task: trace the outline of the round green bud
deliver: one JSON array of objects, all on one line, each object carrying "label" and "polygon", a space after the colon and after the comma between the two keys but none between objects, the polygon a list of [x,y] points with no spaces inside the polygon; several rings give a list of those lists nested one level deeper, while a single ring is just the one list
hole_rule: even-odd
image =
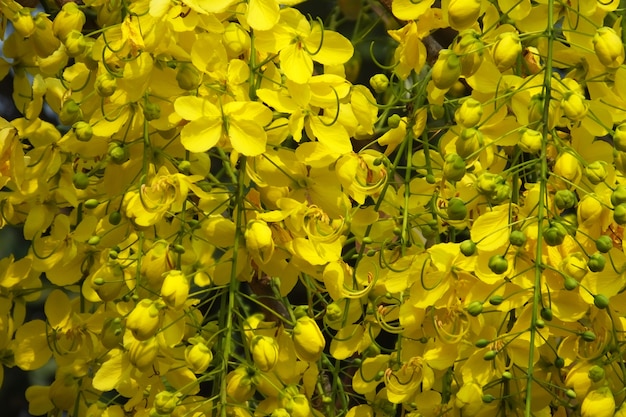
[{"label": "round green bud", "polygon": [[112,162],[119,165],[125,163],[129,158],[128,152],[124,146],[114,145],[110,147],[108,154]]},{"label": "round green bud", "polygon": [[117,86],[117,80],[114,76],[107,72],[102,74],[97,77],[94,86],[97,94],[102,97],[109,97],[115,93]]},{"label": "round green bud", "polygon": [[564,239],[567,234],[567,231],[564,226],[559,223],[553,223],[552,225],[548,226],[543,229],[543,238],[548,246],[557,246],[563,243]]},{"label": "round green bud", "polygon": [[602,309],[607,309],[609,305],[609,301],[608,297],[602,294],[598,294],[594,296],[594,304],[597,308]]},{"label": "round green bud", "polygon": [[483,310],[483,304],[479,301],[473,301],[468,305],[467,310],[470,315],[475,317],[481,314]]},{"label": "round green bud", "polygon": [[542,319],[537,319],[535,323],[536,328],[541,329],[543,329],[545,326],[545,321]]},{"label": "round green bud", "polygon": [[593,365],[589,370],[588,373],[588,377],[591,381],[595,382],[599,382],[604,379],[605,375],[605,369],[597,365]]},{"label": "round green bud", "polygon": [[471,256],[475,254],[477,249],[476,245],[473,241],[469,240],[464,240],[460,245],[460,252],[465,256]]},{"label": "round green bud", "polygon": [[381,74],[379,73],[371,77],[369,81],[372,88],[376,93],[382,93],[386,91],[389,85],[389,79],[385,74]]},{"label": "round green bud", "polygon": [[93,136],[93,131],[92,126],[88,123],[83,121],[79,121],[75,123],[72,126],[77,139],[77,140],[85,142],[89,141]]},{"label": "round green bud", "polygon": [[84,207],[88,209],[93,209],[97,207],[100,204],[98,200],[96,199],[89,199],[84,202]]},{"label": "round green bud", "polygon": [[494,295],[490,297],[489,302],[492,305],[496,306],[501,305],[504,301],[504,297],[500,295]]},{"label": "round green bud", "polygon": [[601,235],[595,242],[597,250],[602,253],[608,253],[613,247],[613,241],[610,236],[605,235]]},{"label": "round green bud", "polygon": [[568,276],[564,278],[564,288],[569,291],[576,289],[578,286],[578,281],[572,277]]},{"label": "round green bud", "polygon": [[626,152],[626,123],[622,123],[617,126],[614,134],[613,135],[613,144],[616,150],[622,152]]},{"label": "round green bud", "polygon": [[459,181],[465,176],[466,170],[466,165],[464,159],[456,153],[451,153],[445,156],[443,168],[443,175],[447,180],[452,181]]},{"label": "round green bud", "polygon": [[93,236],[92,236],[88,239],[87,244],[92,245],[96,245],[100,243],[102,237],[95,235]]},{"label": "round green bud", "polygon": [[159,119],[161,115],[161,110],[160,106],[156,103],[149,101],[144,102],[143,111],[144,118],[148,121]]},{"label": "round green bud", "polygon": [[593,342],[596,340],[596,336],[594,332],[588,330],[583,332],[580,335],[584,341],[589,342]]},{"label": "round green bud", "polygon": [[565,391],[566,396],[571,399],[576,399],[577,395],[575,391],[571,389],[569,389]]},{"label": "round green bud", "polygon": [[596,185],[603,182],[607,178],[608,174],[606,167],[608,162],[602,161],[595,161],[585,167],[584,172],[586,177],[592,184]]},{"label": "round green bud", "polygon": [[367,236],[366,236],[362,239],[362,243],[368,245],[373,243],[373,239],[371,237]]},{"label": "round green bud", "polygon": [[502,379],[507,380],[511,380],[513,379],[513,375],[512,373],[508,371],[504,371],[503,373],[502,371]]},{"label": "round green bud", "polygon": [[547,307],[543,307],[540,312],[541,317],[545,320],[547,321],[551,321],[553,318],[553,313],[552,309]]},{"label": "round green bud", "polygon": [[605,256],[598,252],[599,253],[595,253],[590,256],[588,261],[587,266],[591,272],[600,272],[604,269],[606,264],[606,260]]},{"label": "round green bud", "polygon": [[561,369],[565,366],[565,362],[563,358],[559,356],[558,355],[555,359],[554,364],[557,369]]},{"label": "round green bud", "polygon": [[397,114],[393,114],[388,118],[387,123],[390,128],[396,128],[400,125],[401,121],[401,116]]},{"label": "round green bud", "polygon": [[450,220],[463,220],[466,218],[468,211],[466,206],[462,199],[456,197],[452,197],[448,202],[447,211],[447,215]]},{"label": "round green bud", "polygon": [[480,339],[474,343],[477,348],[483,348],[489,345],[490,341],[486,339]]},{"label": "round green bud", "polygon": [[494,396],[490,394],[487,394],[482,396],[482,400],[483,402],[489,404],[487,403],[492,403],[495,399],[495,397]]},{"label": "round green bud", "polygon": [[72,180],[73,184],[76,189],[82,190],[86,189],[89,185],[89,177],[87,174],[80,172],[73,174]]},{"label": "round green bud", "polygon": [[560,190],[555,193],[554,200],[555,204],[558,209],[563,210],[575,207],[577,203],[577,199],[575,194],[569,190]]},{"label": "round green bud", "polygon": [[63,125],[70,126],[74,125],[77,122],[82,120],[83,116],[82,111],[79,104],[73,99],[68,99],[63,105],[59,114],[59,120]]},{"label": "round green bud", "polygon": [[489,260],[488,265],[489,269],[494,273],[499,275],[505,273],[508,269],[508,261],[504,256],[500,255],[493,255]]},{"label": "round green bud", "polygon": [[118,211],[114,211],[110,213],[108,219],[110,224],[114,225],[118,225],[121,222],[122,218],[122,214]]},{"label": "round green bud", "polygon": [[523,246],[526,242],[526,236],[523,231],[517,230],[515,230],[511,232],[509,240],[511,244],[511,245],[519,247]]},{"label": "round green bud", "polygon": [[611,194],[610,200],[613,206],[616,206],[623,203],[626,203],[626,186],[622,185],[618,185],[614,191]]},{"label": "round green bud", "polygon": [[199,71],[191,64],[184,63],[178,66],[176,78],[178,84],[181,89],[186,90],[194,90],[198,88],[200,84],[201,80],[201,75]]},{"label": "round green bud", "polygon": [[613,208],[613,217],[615,222],[620,225],[626,225],[626,203],[622,203]]},{"label": "round green bud", "polygon": [[183,160],[179,162],[178,167],[177,167],[179,171],[186,174],[190,172],[191,166],[191,162],[187,160]]},{"label": "round green bud", "polygon": [[498,353],[496,350],[490,350],[484,354],[483,359],[487,361],[494,360],[496,357]]}]

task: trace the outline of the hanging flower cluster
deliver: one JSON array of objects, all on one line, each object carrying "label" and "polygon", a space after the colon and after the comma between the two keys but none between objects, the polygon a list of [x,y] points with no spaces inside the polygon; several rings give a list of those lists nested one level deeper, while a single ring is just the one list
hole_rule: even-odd
[{"label": "hanging flower cluster", "polygon": [[[560,416],[607,417],[625,415],[626,256],[622,244],[626,222],[626,75],[622,9],[617,1],[542,2],[499,0],[339,1],[327,22],[305,15],[296,0],[155,0],[67,2],[52,14],[38,13],[11,0],[0,0],[0,17],[12,24],[0,61],[0,77],[13,75],[13,101],[21,117],[0,122],[0,226],[19,225],[30,244],[27,256],[0,259],[0,382],[6,366],[35,371],[53,360],[55,372],[49,385],[29,387],[25,394],[32,415],[181,417],[186,416],[348,416]],[[381,64],[367,86],[355,83],[355,47],[368,39]],[[44,299],[43,315],[27,321],[27,307]],[[43,116],[44,105],[58,116],[58,126]],[[387,45],[379,55],[376,43]]]}]

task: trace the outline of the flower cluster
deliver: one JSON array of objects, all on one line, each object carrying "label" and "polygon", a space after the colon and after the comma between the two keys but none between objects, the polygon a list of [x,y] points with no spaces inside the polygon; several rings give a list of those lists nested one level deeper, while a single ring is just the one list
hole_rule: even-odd
[{"label": "flower cluster", "polygon": [[[0,76],[13,75],[13,101],[22,117],[0,121],[0,226],[19,225],[30,244],[27,256],[0,259],[0,382],[6,366],[35,371],[53,360],[55,372],[50,384],[30,386],[25,394],[32,415],[181,417],[186,416],[410,416],[415,417],[520,415],[606,417],[625,415],[626,256],[622,243],[626,221],[626,72],[620,2],[493,1],[479,0],[346,0],[334,5],[327,23],[305,14],[299,0],[154,0],[65,2],[60,10],[38,13],[12,0],[0,0],[0,16],[14,28],[4,41]],[[369,86],[357,84],[359,46],[366,40],[384,44],[382,69],[369,73]],[[43,315],[27,321],[27,307],[44,299]],[[44,107],[55,112],[57,126],[44,116]]]}]

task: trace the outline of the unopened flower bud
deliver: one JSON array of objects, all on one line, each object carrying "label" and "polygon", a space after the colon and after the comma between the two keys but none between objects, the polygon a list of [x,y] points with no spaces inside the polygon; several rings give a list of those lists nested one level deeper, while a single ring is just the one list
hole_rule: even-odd
[{"label": "unopened flower bud", "polygon": [[118,263],[113,261],[102,265],[91,277],[90,285],[102,301],[111,301],[118,297],[121,290],[126,284],[123,269]]},{"label": "unopened flower bud", "polygon": [[583,254],[579,252],[575,252],[567,256],[561,261],[559,265],[559,269],[567,275],[572,277],[579,281],[587,274],[587,270],[586,266],[587,262]]},{"label": "unopened flower bud", "polygon": [[587,393],[582,401],[581,410],[581,417],[613,417],[615,412],[615,401],[614,396],[611,390],[607,385],[593,390],[592,390]]},{"label": "unopened flower bud", "polygon": [[250,48],[251,43],[249,34],[237,23],[231,21],[225,28],[222,37],[223,43],[229,53],[234,56],[238,56],[248,51]]},{"label": "unopened flower bud", "polygon": [[65,41],[66,37],[72,30],[81,31],[86,20],[85,16],[78,6],[76,2],[65,2],[62,8],[55,17],[53,23],[53,32],[56,37],[62,41]]},{"label": "unopened flower bud", "polygon": [[500,175],[487,172],[483,172],[477,179],[475,183],[475,186],[479,194],[487,196],[490,195],[496,191],[497,186],[504,183],[504,179]]},{"label": "unopened flower bud", "polygon": [[282,407],[289,412],[291,417],[307,417],[311,415],[311,411],[309,402],[306,396],[300,393],[298,387],[295,385],[289,385],[282,390],[279,396],[279,402]]},{"label": "unopened flower bud", "polygon": [[59,114],[59,119],[62,124],[67,126],[71,126],[75,123],[82,120],[83,116],[82,111],[79,104],[73,99],[68,99],[63,105]]},{"label": "unopened flower bud", "polygon": [[465,128],[472,128],[476,126],[481,119],[483,115],[483,108],[481,103],[477,100],[471,97],[462,100],[460,105],[455,112],[455,120],[457,123]]},{"label": "unopened flower bud", "polygon": [[460,157],[469,162],[475,160],[478,156],[478,152],[481,148],[483,144],[483,134],[478,129],[472,128],[468,128],[462,130],[456,141],[456,152]]},{"label": "unopened flower bud", "polygon": [[125,326],[121,318],[119,317],[109,317],[104,321],[100,336],[101,342],[105,348],[110,349],[119,348],[123,342],[123,338]]},{"label": "unopened flower bud", "polygon": [[199,341],[192,346],[187,346],[184,353],[186,363],[191,371],[197,374],[202,373],[208,368],[210,364],[213,359],[213,355],[211,350],[203,341]]},{"label": "unopened flower bud", "polygon": [[262,263],[266,263],[270,260],[274,250],[274,243],[271,230],[265,221],[259,220],[253,220],[248,223],[244,236],[246,241],[246,246],[252,255],[258,258]]},{"label": "unopened flower bud", "polygon": [[256,376],[255,371],[251,368],[241,366],[227,374],[227,382],[226,391],[229,397],[237,403],[242,403],[252,398],[256,389],[255,386]]},{"label": "unopened flower bud", "polygon": [[63,42],[65,46],[67,55],[71,57],[75,57],[79,56],[83,54],[86,48],[87,43],[82,33],[77,30],[71,30],[67,35]]},{"label": "unopened flower bud", "polygon": [[557,158],[556,162],[553,169],[553,173],[556,175],[558,180],[562,181],[562,186],[566,188],[577,185],[582,177],[582,169],[580,161],[570,152],[562,152]]},{"label": "unopened flower bud", "polygon": [[159,391],[155,396],[153,405],[155,409],[159,414],[168,415],[172,413],[175,409],[180,399],[181,395],[179,394],[167,391]]},{"label": "unopened flower bud", "polygon": [[143,114],[146,120],[149,121],[159,119],[161,115],[161,109],[159,105],[158,104],[151,101],[147,101],[144,103],[143,110]]},{"label": "unopened flower bud", "polygon": [[564,242],[565,237],[568,233],[566,228],[561,224],[555,222],[550,225],[546,226],[542,231],[542,235],[544,240],[548,246],[557,246]]},{"label": "unopened flower bud", "polygon": [[606,257],[600,253],[599,252],[593,254],[589,256],[589,260],[588,261],[587,266],[591,272],[599,272],[603,271],[606,265]]},{"label": "unopened flower bud", "polygon": [[467,29],[476,24],[480,15],[481,7],[481,0],[450,0],[448,7],[448,20],[451,27],[456,30],[459,31]]},{"label": "unopened flower bud", "polygon": [[616,150],[623,152],[626,152],[626,123],[622,123],[617,126],[615,132],[613,136],[613,144]]},{"label": "unopened flower bud", "polygon": [[626,185],[619,184],[611,194],[610,199],[612,206],[616,206],[622,203],[626,203]]},{"label": "unopened flower bud", "polygon": [[21,36],[25,38],[29,37],[34,33],[35,29],[35,24],[33,18],[31,14],[31,8],[23,7],[16,12],[11,20],[15,31]]},{"label": "unopened flower bud", "polygon": [[297,319],[296,324],[293,329],[292,338],[297,356],[303,360],[309,362],[315,362],[320,358],[325,346],[325,340],[316,322],[311,317],[305,316]]},{"label": "unopened flower bud", "polygon": [[191,64],[184,63],[179,65],[176,77],[179,87],[184,90],[192,90],[196,89],[200,85],[201,79],[201,75],[199,71]]},{"label": "unopened flower bud", "polygon": [[444,162],[443,169],[442,169],[444,178],[450,181],[460,181],[465,175],[466,171],[466,167],[465,160],[459,155],[455,153],[451,153],[446,156]]},{"label": "unopened flower bud", "polygon": [[340,320],[343,316],[343,314],[344,310],[335,302],[334,302],[327,305],[325,318],[330,322],[336,322]]},{"label": "unopened flower bud", "polygon": [[505,32],[498,35],[498,36],[492,50],[492,55],[494,62],[500,71],[504,71],[513,66],[516,62],[518,57],[522,51],[522,47],[519,36],[517,32]]},{"label": "unopened flower bud", "polygon": [[387,123],[390,128],[397,128],[400,124],[402,120],[401,116],[400,116],[397,114],[393,114],[388,118]]},{"label": "unopened flower bud", "polygon": [[190,285],[187,277],[180,270],[172,270],[167,273],[164,279],[161,290],[161,296],[167,305],[175,309],[179,309],[184,306],[189,294]]},{"label": "unopened flower bud", "polygon": [[116,90],[117,86],[117,79],[112,75],[108,73],[104,73],[99,75],[96,79],[95,84],[95,89],[98,95],[102,97],[108,97],[114,94]]},{"label": "unopened flower bud", "polygon": [[449,200],[447,207],[447,215],[449,220],[464,220],[467,215],[468,211],[466,206],[463,200],[457,197],[454,197]]},{"label": "unopened flower bud", "polygon": [[602,203],[594,196],[591,194],[586,194],[581,200],[577,207],[577,211],[578,221],[583,225],[588,227],[595,224],[598,224],[598,222],[602,222],[601,217],[605,210]]},{"label": "unopened flower bud", "polygon": [[154,336],[146,340],[132,340],[132,341],[128,350],[129,358],[130,363],[140,370],[145,371],[149,369],[153,366],[159,351],[158,342]]},{"label": "unopened flower bud", "polygon": [[568,91],[565,96],[561,101],[561,107],[565,116],[572,121],[576,122],[581,120],[587,115],[588,105],[584,96],[578,93]]},{"label": "unopened flower bud", "polygon": [[158,307],[153,300],[147,299],[142,299],[129,314],[126,319],[126,327],[131,330],[136,339],[141,340],[146,340],[154,336],[159,328],[161,323],[161,313]]},{"label": "unopened flower bud", "polygon": [[381,74],[379,73],[371,77],[369,81],[371,86],[376,93],[382,93],[386,91],[389,85],[389,79],[385,74]]},{"label": "unopened flower bud", "polygon": [[76,138],[80,141],[86,142],[90,140],[93,135],[93,131],[92,127],[89,123],[82,121],[78,121],[72,125]]},{"label": "unopened flower bud", "polygon": [[439,53],[437,60],[432,68],[432,81],[437,88],[444,90],[448,89],[457,81],[461,74],[461,64],[456,54],[452,50],[446,49],[441,49]]},{"label": "unopened flower bud", "polygon": [[255,365],[263,372],[268,372],[274,368],[278,361],[278,346],[275,339],[267,336],[257,335],[250,341],[250,348]]},{"label": "unopened flower bud", "polygon": [[577,200],[576,196],[572,191],[568,190],[560,190],[555,193],[554,201],[557,208],[561,210],[565,210],[573,207],[577,205]]},{"label": "unopened flower bud", "polygon": [[472,29],[468,29],[460,33],[457,38],[452,47],[452,50],[458,55],[461,65],[461,74],[466,77],[470,77],[476,73],[484,60],[484,51],[485,47],[477,32]]},{"label": "unopened flower bud", "polygon": [[596,185],[602,182],[607,178],[608,174],[606,167],[608,162],[602,161],[594,161],[585,167],[584,172],[585,176],[592,184]]},{"label": "unopened flower bud", "polygon": [[597,29],[592,42],[596,56],[601,63],[608,68],[613,69],[618,68],[624,61],[625,55],[623,43],[619,35],[610,27],[603,26]]}]

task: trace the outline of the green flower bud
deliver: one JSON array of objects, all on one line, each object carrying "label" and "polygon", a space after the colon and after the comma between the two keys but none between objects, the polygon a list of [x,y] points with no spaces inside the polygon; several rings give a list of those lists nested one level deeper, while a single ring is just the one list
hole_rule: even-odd
[{"label": "green flower bud", "polygon": [[477,348],[483,348],[487,346],[491,343],[489,340],[485,339],[480,339],[474,343]]},{"label": "green flower bud", "polygon": [[120,212],[118,211],[114,211],[109,214],[109,218],[108,219],[110,224],[113,225],[117,225],[121,222],[122,218],[122,216]]},{"label": "green flower bud", "polygon": [[615,222],[619,225],[625,225],[626,223],[626,203],[622,203],[618,205],[613,209],[613,217]]},{"label": "green flower bud", "polygon": [[469,240],[464,240],[460,245],[460,252],[465,256],[472,256],[476,251],[476,245],[473,241]]},{"label": "green flower bud", "polygon": [[86,189],[89,185],[90,182],[89,177],[87,174],[80,172],[73,174],[72,180],[73,184],[76,189],[82,190]]},{"label": "green flower bud", "polygon": [[460,105],[455,112],[455,120],[457,123],[465,128],[472,128],[476,126],[481,119],[483,115],[483,110],[482,103],[471,97],[462,100]]},{"label": "green flower bud", "polygon": [[586,116],[588,109],[588,105],[585,98],[582,94],[575,92],[570,91],[566,92],[564,97],[561,101],[561,108],[565,116],[572,121],[576,122],[582,120]]},{"label": "green flower bud", "polygon": [[601,235],[595,242],[597,250],[602,253],[608,253],[613,247],[613,241],[610,236],[605,235]]},{"label": "green flower bud", "polygon": [[592,381],[597,383],[603,380],[605,376],[605,369],[597,365],[594,365],[589,369],[588,374],[588,378]]},{"label": "green flower bud", "polygon": [[460,32],[453,44],[452,48],[459,58],[461,65],[461,74],[466,77],[470,77],[476,73],[484,60],[484,52],[485,48],[484,44],[480,39],[480,35],[472,29],[470,29]]},{"label": "green flower bud", "polygon": [[448,49],[441,49],[439,53],[437,60],[432,68],[431,78],[435,86],[440,89],[445,90],[449,89],[458,79],[461,75],[461,64],[456,54],[452,51]]},{"label": "green flower bud", "polygon": [[200,84],[201,80],[201,75],[199,71],[191,64],[184,63],[179,66],[177,72],[176,79],[180,88],[184,90],[194,90],[198,88]]},{"label": "green flower bud", "polygon": [[482,396],[482,400],[483,402],[488,404],[493,402],[495,399],[495,397],[494,396],[490,394],[487,394]]},{"label": "green flower bud", "polygon": [[504,256],[500,255],[494,255],[490,257],[488,264],[489,269],[494,273],[499,275],[505,273],[508,269],[508,262]]},{"label": "green flower bud", "polygon": [[536,154],[540,152],[542,148],[543,140],[543,136],[541,132],[531,129],[526,128],[521,130],[521,135],[520,140],[518,143],[519,148],[524,152],[532,154]]},{"label": "green flower bud", "polygon": [[108,154],[112,162],[119,165],[124,163],[128,161],[130,157],[126,147],[117,145],[118,144],[112,144],[109,148]]},{"label": "green flower bud", "polygon": [[100,203],[99,200],[95,199],[88,199],[83,204],[85,208],[89,209],[93,209],[97,207]]},{"label": "green flower bud", "polygon": [[618,206],[619,204],[626,203],[626,186],[624,185],[618,185],[614,191],[612,193],[610,197],[611,204],[614,206]]},{"label": "green flower bud", "polygon": [[62,8],[55,17],[52,26],[54,35],[63,42],[71,31],[75,30],[79,32],[81,31],[86,21],[86,18],[75,2],[65,2]]},{"label": "green flower bud", "polygon": [[447,208],[447,215],[450,220],[463,220],[466,218],[468,210],[464,203],[462,199],[454,197],[449,200]]},{"label": "green flower bud", "polygon": [[601,63],[608,68],[615,69],[619,67],[624,61],[625,56],[623,43],[621,38],[612,28],[603,26],[597,29],[592,41],[595,54]]},{"label": "green flower bud", "polygon": [[272,337],[258,335],[253,337],[250,343],[250,349],[255,364],[262,372],[268,372],[274,368],[278,361],[279,357],[279,350],[276,341]]},{"label": "green flower bud", "polygon": [[87,244],[91,245],[95,245],[94,246],[100,243],[101,239],[100,236],[94,235],[95,236],[91,236],[87,241]]},{"label": "green flower bud", "polygon": [[564,279],[564,288],[569,291],[571,291],[577,288],[579,284],[577,280],[575,278],[568,276],[567,275]]},{"label": "green flower bud", "polygon": [[566,228],[562,224],[558,223],[553,223],[550,225],[544,227],[543,232],[543,238],[548,246],[557,246],[563,243],[566,235],[568,234]]},{"label": "green flower bud", "polygon": [[85,38],[80,31],[76,30],[71,30],[67,35],[64,41],[63,41],[67,55],[71,57],[77,57],[81,55],[85,52],[87,45]]},{"label": "green flower bud", "polygon": [[481,8],[481,4],[480,0],[450,0],[448,7],[448,22],[452,28],[458,31],[464,30],[469,28],[476,24],[480,15]]},{"label": "green flower bud", "polygon": [[555,359],[554,364],[557,369],[561,369],[565,366],[565,362],[563,358],[558,356]]},{"label": "green flower bud", "polygon": [[494,62],[500,71],[505,71],[514,65],[522,51],[522,47],[519,36],[517,32],[505,32],[498,35],[492,50],[492,57]]},{"label": "green flower bud", "polygon": [[101,97],[108,97],[114,94],[116,90],[117,86],[117,79],[112,75],[108,73],[103,73],[96,78],[94,86],[97,94]]},{"label": "green flower bud", "polygon": [[144,104],[143,109],[143,114],[146,120],[149,121],[159,119],[161,116],[161,110],[160,106],[156,103],[150,101],[146,101]]},{"label": "green flower bud", "polygon": [[575,252],[568,255],[561,261],[559,265],[559,269],[569,276],[573,277],[579,281],[587,274],[586,263],[585,258],[583,254],[579,252]]},{"label": "green flower bud", "polygon": [[555,204],[558,209],[563,210],[569,209],[575,207],[577,203],[577,199],[575,193],[569,190],[560,190],[555,193],[554,200]]},{"label": "green flower bud", "polygon": [[479,301],[473,301],[468,305],[467,310],[470,315],[475,317],[481,314],[483,310],[483,304]]},{"label": "green flower bud", "polygon": [[460,181],[464,176],[466,172],[466,167],[464,159],[456,153],[449,153],[445,158],[443,168],[443,175],[447,180],[452,181]]},{"label": "green flower bud", "polygon": [[505,371],[503,372],[502,373],[502,379],[509,381],[513,379],[513,374],[509,371]]},{"label": "green flower bud", "polygon": [[72,99],[68,99],[63,105],[59,114],[59,119],[62,125],[71,126],[75,123],[83,119],[82,111],[78,103]]},{"label": "green flower bud", "polygon": [[483,359],[487,361],[494,360],[496,357],[498,353],[496,350],[491,350],[489,351],[488,351],[484,354]]},{"label": "green flower bud", "polygon": [[616,150],[623,152],[626,152],[626,123],[622,123],[617,126],[613,135],[613,144]]},{"label": "green flower bud", "polygon": [[490,297],[489,302],[492,305],[496,306],[501,305],[504,301],[504,297],[501,295],[494,295]]},{"label": "green flower bud", "polygon": [[543,307],[540,312],[541,317],[547,321],[552,321],[553,317],[553,312],[550,308],[546,307]]},{"label": "green flower bud", "polygon": [[594,304],[597,308],[602,309],[607,309],[609,305],[609,301],[608,297],[602,294],[598,294],[594,296]]},{"label": "green flower bud", "polygon": [[596,340],[596,336],[593,332],[588,330],[581,333],[580,335],[584,341],[589,342],[593,342]]},{"label": "green flower bud", "polygon": [[565,393],[568,398],[572,399],[576,399],[577,395],[575,391],[571,389],[567,389]]},{"label": "green flower bud", "polygon": [[511,232],[509,240],[511,244],[511,245],[519,247],[523,246],[526,242],[526,236],[523,231],[517,230],[515,230]]},{"label": "green flower bud", "polygon": [[401,121],[401,116],[397,114],[393,114],[387,119],[387,123],[390,128],[397,128],[400,124],[402,120]]},{"label": "green flower bud", "polygon": [[456,141],[456,153],[464,159],[467,160],[474,160],[478,157],[477,153],[481,148],[484,142],[482,133],[478,130],[474,128],[468,128],[462,130]]},{"label": "green flower bud", "polygon": [[593,253],[589,258],[587,265],[590,271],[595,272],[601,272],[604,268],[606,264],[606,260],[605,256],[600,253]]},{"label": "green flower bud", "polygon": [[328,304],[326,308],[326,314],[325,316],[328,321],[332,322],[336,322],[342,319],[343,315],[343,309],[335,302]]},{"label": "green flower bud", "polygon": [[543,329],[545,326],[545,321],[542,319],[537,319],[535,323],[535,327],[539,329]]},{"label": "green flower bud", "polygon": [[371,77],[369,81],[372,88],[376,93],[384,93],[387,89],[389,85],[389,78],[384,74],[379,73]]},{"label": "green flower bud", "polygon": [[76,136],[77,140],[85,142],[89,141],[93,135],[93,130],[91,125],[83,121],[79,121],[74,123],[72,127]]},{"label": "green flower bud", "polygon": [[607,178],[608,174],[606,167],[608,162],[602,161],[595,161],[585,167],[584,172],[585,176],[592,184],[596,185],[602,182]]}]

